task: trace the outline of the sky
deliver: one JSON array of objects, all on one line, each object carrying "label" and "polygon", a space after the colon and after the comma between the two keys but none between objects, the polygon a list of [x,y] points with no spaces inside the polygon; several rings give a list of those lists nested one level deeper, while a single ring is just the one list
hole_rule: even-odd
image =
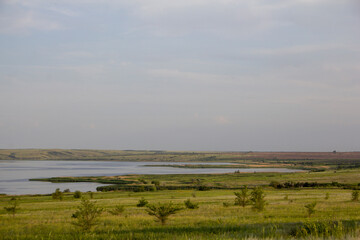
[{"label": "sky", "polygon": [[360,151],[360,2],[356,0],[138,0],[61,0],[0,0],[0,148],[134,149],[141,150],[230,151]]}]

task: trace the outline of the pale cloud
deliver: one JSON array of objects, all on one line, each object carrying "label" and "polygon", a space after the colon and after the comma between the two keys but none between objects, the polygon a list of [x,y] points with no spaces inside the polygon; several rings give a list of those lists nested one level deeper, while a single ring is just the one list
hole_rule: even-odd
[{"label": "pale cloud", "polygon": [[0,16],[0,33],[7,34],[26,33],[31,30],[40,30],[42,31],[57,30],[62,28],[61,24],[41,17],[37,15],[34,11],[19,11],[21,12],[2,14]]},{"label": "pale cloud", "polygon": [[[202,0],[167,1],[163,0],[65,0],[61,1],[31,0],[0,0],[0,33],[7,36],[0,38],[0,101],[2,130],[0,146],[30,147],[34,146],[114,148],[137,148],[213,150],[327,150],[329,145],[348,150],[356,149],[360,140],[359,132],[360,113],[356,110],[360,103],[360,66],[359,2],[352,0]],[[11,145],[8,139],[14,139]],[[33,123],[41,123],[36,127]],[[296,142],[288,141],[295,138]]]}]

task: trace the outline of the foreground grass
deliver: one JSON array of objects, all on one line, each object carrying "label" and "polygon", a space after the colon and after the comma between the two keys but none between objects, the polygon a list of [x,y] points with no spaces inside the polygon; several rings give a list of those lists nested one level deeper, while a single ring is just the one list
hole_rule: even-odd
[{"label": "foreground grass", "polygon": [[[246,239],[257,239],[261,238],[278,239],[293,239],[295,230],[306,223],[310,224],[318,222],[325,223],[336,221],[341,221],[341,225],[333,235],[339,239],[356,239],[359,233],[356,229],[359,221],[360,202],[351,202],[351,190],[335,189],[317,189],[283,190],[266,189],[266,199],[268,203],[264,212],[260,213],[252,211],[250,207],[233,206],[235,196],[231,190],[192,191],[191,190],[171,191],[143,192],[138,193],[128,192],[118,192],[94,193],[94,201],[105,210],[101,216],[99,224],[91,232],[82,232],[72,224],[71,216],[75,211],[81,200],[75,200],[71,194],[65,196],[63,201],[54,200],[49,196],[20,196],[20,210],[15,217],[5,213],[4,209],[11,197],[7,196],[0,196],[0,239],[7,239]],[[199,208],[192,210],[184,210],[170,217],[166,225],[162,226],[146,213],[144,209],[136,207],[137,202],[142,196],[151,203],[171,201],[176,204],[182,205],[187,198],[199,204]],[[305,205],[317,200],[316,212],[311,218],[307,217]],[[106,211],[112,209],[119,205],[125,206],[125,212],[120,216],[114,216]],[[229,203],[230,207],[224,207],[223,202]],[[329,193],[329,199],[325,199],[326,193]],[[321,237],[314,234],[310,238]]]}]

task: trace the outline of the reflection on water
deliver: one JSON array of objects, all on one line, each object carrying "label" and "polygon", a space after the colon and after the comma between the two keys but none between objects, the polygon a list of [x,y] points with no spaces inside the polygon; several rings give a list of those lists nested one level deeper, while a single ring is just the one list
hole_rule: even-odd
[{"label": "reflection on water", "polygon": [[[104,185],[96,183],[56,183],[28,181],[28,179],[35,178],[43,178],[69,176],[108,176],[134,174],[192,174],[215,173],[226,173],[233,172],[239,169],[213,168],[203,168],[199,169],[187,168],[155,167],[146,167],[142,165],[174,164],[174,163],[154,162],[127,162],[105,161],[0,161],[0,193],[13,194],[47,194],[53,192],[56,188],[65,189],[85,191],[96,191],[96,187]],[[260,168],[252,169],[250,168],[240,169],[241,172],[294,172],[298,170],[279,168]],[[210,164],[208,163],[190,163],[193,164]],[[225,164],[223,163],[210,163],[213,164]],[[178,164],[184,163],[175,163]]]}]

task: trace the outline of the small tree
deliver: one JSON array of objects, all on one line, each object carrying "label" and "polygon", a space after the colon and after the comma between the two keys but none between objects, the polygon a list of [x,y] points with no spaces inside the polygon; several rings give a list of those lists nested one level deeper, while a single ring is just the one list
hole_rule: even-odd
[{"label": "small tree", "polygon": [[191,202],[191,201],[190,199],[186,199],[188,200],[184,201],[185,207],[189,209],[195,209],[199,208],[199,204],[197,203]]},{"label": "small tree", "polygon": [[82,230],[87,231],[89,230],[98,223],[98,219],[101,213],[102,213],[102,209],[96,206],[94,202],[90,202],[90,200],[83,198],[79,207],[78,205],[78,210],[71,216],[77,220],[77,221],[73,223],[75,225],[81,228]]},{"label": "small tree", "polygon": [[263,190],[261,187],[256,187],[251,193],[251,198],[250,198],[252,206],[252,209],[259,212],[264,210],[266,204],[264,191]]},{"label": "small tree", "polygon": [[179,211],[183,208],[173,205],[172,201],[168,203],[159,203],[156,205],[152,204],[148,204],[146,207],[148,208],[146,210],[149,215],[154,216],[160,221],[162,225],[164,225],[169,216],[174,214]]},{"label": "small tree", "polygon": [[234,192],[235,196],[236,196],[235,201],[235,205],[239,205],[240,206],[245,207],[245,206],[250,204],[250,195],[247,186],[244,186],[241,190],[240,192]]},{"label": "small tree", "polygon": [[82,194],[81,192],[77,190],[76,192],[75,190],[73,197],[76,198],[81,198]]},{"label": "small tree", "polygon": [[147,205],[148,203],[148,202],[143,196],[139,201],[137,205],[135,206],[139,207],[143,207]]},{"label": "small tree", "polygon": [[310,203],[306,205],[305,206],[306,210],[307,208],[308,216],[311,217],[311,215],[315,213],[316,209],[315,211],[315,208],[317,204],[316,202],[311,202],[313,203]]},{"label": "small tree", "polygon": [[12,197],[9,202],[9,207],[4,207],[4,208],[10,215],[11,213],[14,218],[16,213],[20,208],[18,207],[19,205],[19,203],[17,198],[13,197]]},{"label": "small tree", "polygon": [[359,191],[358,190],[354,190],[352,193],[352,199],[350,200],[354,201],[358,201],[359,199]]},{"label": "small tree", "polygon": [[58,187],[53,194],[52,192],[52,198],[55,199],[59,199],[61,202],[63,199],[63,194]]},{"label": "small tree", "polygon": [[116,205],[114,209],[108,210],[109,213],[113,215],[120,215],[124,212],[125,208],[123,205]]}]

